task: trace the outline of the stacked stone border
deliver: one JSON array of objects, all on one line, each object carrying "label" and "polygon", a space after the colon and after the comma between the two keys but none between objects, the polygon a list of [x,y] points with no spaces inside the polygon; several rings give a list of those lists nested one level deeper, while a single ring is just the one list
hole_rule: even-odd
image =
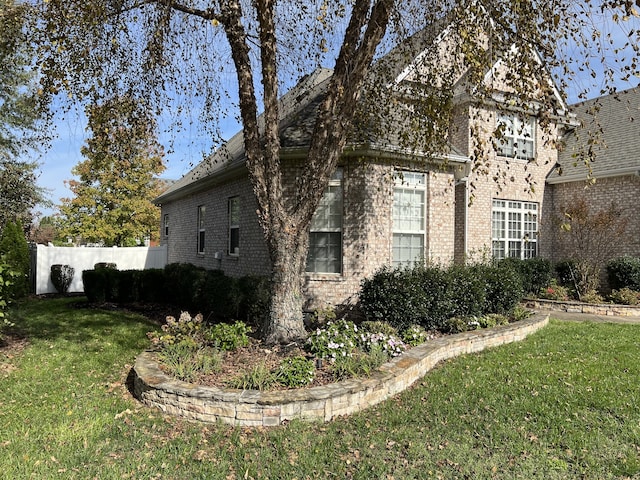
[{"label": "stacked stone border", "polygon": [[498,327],[442,337],[413,348],[382,366],[369,377],[351,379],[319,387],[280,391],[235,390],[201,386],[184,382],[171,378],[161,371],[152,352],[143,352],[136,360],[133,370],[133,395],[146,405],[159,408],[165,413],[209,423],[220,422],[243,426],[276,426],[290,420],[328,421],[336,417],[354,413],[376,404],[406,389],[441,361],[458,356],[521,340],[547,325],[549,317],[543,314],[536,314],[526,320]]},{"label": "stacked stone border", "polygon": [[543,299],[527,299],[524,303],[527,308],[544,311],[561,311],[569,313],[580,313],[604,316],[640,317],[640,306],[609,304],[592,304],[575,301],[559,301]]}]

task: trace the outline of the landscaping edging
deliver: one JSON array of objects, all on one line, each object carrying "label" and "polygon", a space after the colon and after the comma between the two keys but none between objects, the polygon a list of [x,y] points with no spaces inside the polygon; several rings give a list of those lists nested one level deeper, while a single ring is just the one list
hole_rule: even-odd
[{"label": "landscaping edging", "polygon": [[378,403],[404,390],[424,375],[442,360],[521,340],[548,324],[548,315],[536,314],[526,320],[489,329],[472,331],[431,340],[402,354],[382,366],[369,377],[351,379],[323,386],[303,389],[276,391],[235,390],[201,386],[180,381],[168,376],[161,371],[151,352],[143,352],[136,360],[133,370],[133,395],[146,405],[159,408],[166,413],[205,422],[221,422],[244,426],[275,426],[292,419],[328,421],[338,416],[351,414]]},{"label": "landscaping edging", "polygon": [[580,313],[604,316],[624,316],[622,317],[636,316],[640,317],[640,306],[609,304],[592,304],[575,301],[561,301],[542,299],[525,299],[523,303],[528,308],[545,311],[561,311],[571,313]]}]

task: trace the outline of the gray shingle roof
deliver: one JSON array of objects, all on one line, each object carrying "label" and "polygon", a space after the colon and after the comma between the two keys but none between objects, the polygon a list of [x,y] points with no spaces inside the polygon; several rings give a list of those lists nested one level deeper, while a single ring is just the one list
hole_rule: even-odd
[{"label": "gray shingle roof", "polygon": [[585,164],[585,160],[590,158],[591,176],[601,178],[628,174],[640,171],[640,86],[625,91],[601,97],[572,106],[571,111],[575,113],[580,125],[566,135],[564,148],[559,154],[560,173],[556,168],[548,177],[548,183],[560,183],[588,179],[589,169]]}]

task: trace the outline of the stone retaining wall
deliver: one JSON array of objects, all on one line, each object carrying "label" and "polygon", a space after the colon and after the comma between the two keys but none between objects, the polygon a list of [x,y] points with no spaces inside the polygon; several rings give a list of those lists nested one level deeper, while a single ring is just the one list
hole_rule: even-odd
[{"label": "stone retaining wall", "polygon": [[580,313],[604,316],[616,316],[629,317],[636,316],[640,317],[640,306],[609,304],[592,304],[574,301],[559,301],[543,299],[527,299],[523,302],[527,308],[545,311],[561,311],[571,313]]},{"label": "stone retaining wall", "polygon": [[383,366],[369,377],[351,379],[319,387],[279,391],[235,390],[201,386],[180,381],[165,375],[160,369],[151,352],[144,352],[136,360],[133,372],[135,397],[147,405],[156,407],[167,413],[205,422],[220,422],[245,426],[275,426],[289,420],[296,419],[328,421],[338,416],[351,414],[378,403],[404,390],[423,376],[439,362],[459,355],[482,351],[487,348],[518,341],[548,324],[548,316],[537,314],[524,321],[498,327],[442,337],[413,348]]}]

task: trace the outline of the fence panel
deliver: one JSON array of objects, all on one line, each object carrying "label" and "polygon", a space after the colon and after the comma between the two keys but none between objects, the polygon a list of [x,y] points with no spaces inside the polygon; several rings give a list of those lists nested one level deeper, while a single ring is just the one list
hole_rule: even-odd
[{"label": "fence panel", "polygon": [[74,268],[75,272],[73,280],[68,292],[84,292],[84,287],[82,281],[82,271],[93,269],[96,263],[116,263],[118,270],[140,270],[154,268],[164,268],[167,262],[167,246],[153,247],[62,247],[37,245],[35,250],[31,250],[33,256],[35,253],[35,269],[34,273],[35,294],[55,293],[56,291],[50,278],[51,265],[58,264],[68,265]]}]

